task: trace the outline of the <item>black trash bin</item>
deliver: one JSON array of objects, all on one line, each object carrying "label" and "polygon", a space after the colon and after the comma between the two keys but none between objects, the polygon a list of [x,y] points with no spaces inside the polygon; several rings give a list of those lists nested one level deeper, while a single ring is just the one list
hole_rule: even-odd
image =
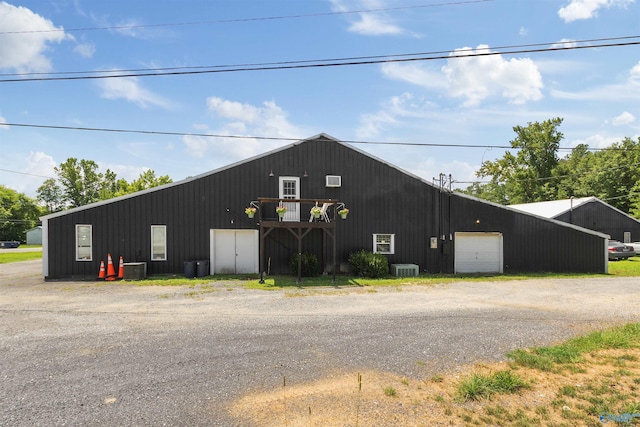
[{"label": "black trash bin", "polygon": [[197,261],[196,262],[196,277],[204,277],[209,275],[209,261],[207,260],[199,260]]},{"label": "black trash bin", "polygon": [[185,277],[189,278],[193,278],[196,277],[196,261],[184,261],[184,273]]}]

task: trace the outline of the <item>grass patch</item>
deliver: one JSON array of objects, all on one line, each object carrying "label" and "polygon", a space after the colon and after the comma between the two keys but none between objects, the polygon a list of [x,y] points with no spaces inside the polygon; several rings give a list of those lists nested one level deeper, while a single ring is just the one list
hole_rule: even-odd
[{"label": "grass patch", "polygon": [[385,395],[389,397],[395,397],[397,396],[397,392],[395,388],[390,386],[388,386],[383,389]]},{"label": "grass patch", "polygon": [[618,276],[623,277],[631,277],[640,276],[640,256],[636,256],[626,260],[614,261],[610,261],[608,264],[608,270],[610,275]]},{"label": "grass patch", "polygon": [[527,350],[515,350],[507,355],[517,365],[544,371],[552,371],[560,365],[572,364],[581,361],[584,354],[599,350],[640,348],[640,324],[635,323],[592,333],[586,336],[571,339],[560,345],[534,348]]},{"label": "grass patch", "polygon": [[10,263],[17,262],[34,260],[42,258],[42,252],[38,251],[32,252],[8,252],[0,253],[0,264]]},{"label": "grass patch", "polygon": [[515,393],[522,389],[529,387],[528,383],[518,375],[511,370],[502,370],[488,375],[480,374],[474,374],[469,377],[462,380],[457,387],[457,394],[461,401],[490,399],[496,394]]}]

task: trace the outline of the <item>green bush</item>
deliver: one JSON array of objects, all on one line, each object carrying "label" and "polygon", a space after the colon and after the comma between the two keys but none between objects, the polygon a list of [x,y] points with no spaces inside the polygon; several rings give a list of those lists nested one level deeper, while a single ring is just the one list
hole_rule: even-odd
[{"label": "green bush", "polygon": [[[304,277],[312,277],[318,275],[318,267],[319,263],[316,255],[309,253],[302,253],[301,262],[301,275]],[[290,268],[293,276],[298,276],[298,254],[294,253],[291,258],[290,263]]]},{"label": "green bush", "polygon": [[381,254],[375,254],[366,250],[362,250],[360,251],[351,253],[348,260],[353,274],[357,276],[361,276],[371,278],[376,278],[384,276],[389,273],[389,267],[387,258]]}]

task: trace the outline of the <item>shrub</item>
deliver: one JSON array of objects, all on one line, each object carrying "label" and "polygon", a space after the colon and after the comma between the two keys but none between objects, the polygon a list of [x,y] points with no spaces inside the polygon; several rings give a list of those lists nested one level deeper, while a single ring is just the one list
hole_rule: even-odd
[{"label": "shrub", "polygon": [[389,270],[388,260],[383,254],[375,254],[366,250],[362,250],[360,251],[351,253],[348,260],[353,274],[357,276],[360,276],[372,278],[377,278],[388,274]]},{"label": "shrub", "polygon": [[[302,253],[301,264],[301,275],[304,277],[310,277],[318,275],[318,267],[319,263],[316,255],[309,253]],[[293,275],[296,276],[298,275],[298,254],[294,253],[291,258],[290,263],[290,268]]]}]

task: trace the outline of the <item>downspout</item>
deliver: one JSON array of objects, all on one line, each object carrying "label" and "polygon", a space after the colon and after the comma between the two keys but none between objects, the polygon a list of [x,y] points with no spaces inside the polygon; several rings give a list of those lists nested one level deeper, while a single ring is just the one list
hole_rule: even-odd
[{"label": "downspout", "polygon": [[570,224],[573,224],[573,206],[574,196],[571,196],[570,199]]},{"label": "downspout", "polygon": [[48,219],[41,219],[42,223],[42,273],[45,280],[49,275],[49,258],[48,253],[49,255],[48,236]]}]

